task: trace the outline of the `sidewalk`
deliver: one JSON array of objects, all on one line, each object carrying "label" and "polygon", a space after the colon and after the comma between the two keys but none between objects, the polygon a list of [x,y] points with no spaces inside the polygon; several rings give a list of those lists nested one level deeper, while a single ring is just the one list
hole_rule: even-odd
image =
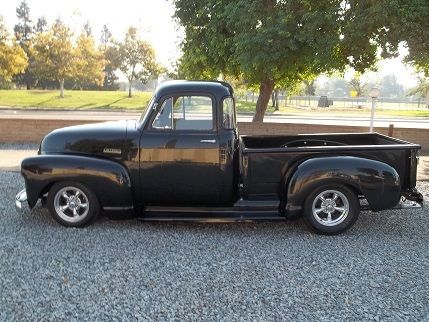
[{"label": "sidewalk", "polygon": [[[0,171],[19,171],[20,167],[21,160],[26,157],[33,156],[37,154],[37,150],[24,150],[2,149],[0,145]],[[421,156],[418,168],[418,172],[417,179],[419,181],[429,181],[429,156]]]}]

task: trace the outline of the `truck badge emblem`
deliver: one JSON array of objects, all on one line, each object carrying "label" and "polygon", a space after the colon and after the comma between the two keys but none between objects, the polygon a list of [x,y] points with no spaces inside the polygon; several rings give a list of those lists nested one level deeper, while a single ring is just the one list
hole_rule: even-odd
[{"label": "truck badge emblem", "polygon": [[104,148],[103,151],[103,153],[116,154],[120,154],[122,153],[121,149],[109,148]]}]

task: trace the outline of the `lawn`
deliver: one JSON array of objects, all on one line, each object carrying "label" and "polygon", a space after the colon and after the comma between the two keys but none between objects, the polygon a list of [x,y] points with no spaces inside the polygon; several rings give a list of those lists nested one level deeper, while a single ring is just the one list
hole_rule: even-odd
[{"label": "lawn", "polygon": [[[135,92],[132,98],[128,98],[127,92],[117,91],[65,91],[65,98],[59,98],[59,91],[29,90],[0,90],[0,107],[27,108],[68,109],[78,109],[82,110],[89,109],[130,110],[141,110],[145,108],[152,95],[152,92]],[[335,107],[323,108],[305,108],[287,107],[281,106],[279,113],[291,115],[310,116],[345,116],[368,117],[371,109],[367,107],[360,109],[356,107],[350,108]],[[376,114],[378,116],[415,117],[429,117],[429,110],[425,108],[417,110],[407,110],[383,109],[377,108]],[[242,101],[237,101],[237,110],[241,113],[245,112],[252,113],[255,111],[255,103]],[[271,113],[275,110],[270,104],[266,113]]]},{"label": "lawn", "polygon": [[0,106],[4,107],[25,108],[29,108],[33,107],[40,108],[77,109],[121,109],[140,110],[145,108],[152,95],[150,92],[135,92],[131,98],[128,97],[127,92],[117,91],[65,91],[65,98],[59,98],[59,91],[29,90],[0,90]]},{"label": "lawn", "polygon": [[[345,108],[339,107],[319,108],[315,107],[309,108],[301,108],[280,106],[279,111],[275,112],[273,106],[272,108],[270,103],[267,110],[267,113],[274,113],[305,116],[331,116],[370,117],[371,109],[367,107],[360,109],[356,107]],[[375,112],[377,116],[413,117],[429,117],[429,109],[423,108],[416,110],[395,109],[389,108],[389,109],[377,107]],[[238,112],[254,112],[256,103],[242,101],[238,101],[236,104]]]}]

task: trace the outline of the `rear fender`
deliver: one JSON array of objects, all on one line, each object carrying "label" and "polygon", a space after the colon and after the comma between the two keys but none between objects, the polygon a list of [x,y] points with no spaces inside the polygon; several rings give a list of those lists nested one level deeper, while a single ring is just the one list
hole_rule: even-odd
[{"label": "rear fender", "polygon": [[129,210],[133,208],[133,193],[129,174],[126,168],[122,164],[110,160],[83,156],[71,155],[38,155],[38,156],[27,158],[22,161],[21,168],[21,172],[25,180],[29,207],[34,207],[40,197],[47,192],[55,182],[64,181],[76,181],[86,185],[95,193],[103,209],[108,210]]},{"label": "rear fender", "polygon": [[399,175],[394,168],[383,162],[363,158],[348,156],[339,156],[335,157],[321,157],[308,159],[297,165],[294,169],[287,173],[282,181],[280,195],[282,201],[286,206],[286,215],[290,214],[295,215],[301,212],[306,198],[312,191],[321,186],[327,184],[342,184],[351,187],[359,194],[364,195],[368,202],[371,209],[375,211],[394,207],[400,201],[401,191],[401,187]]}]

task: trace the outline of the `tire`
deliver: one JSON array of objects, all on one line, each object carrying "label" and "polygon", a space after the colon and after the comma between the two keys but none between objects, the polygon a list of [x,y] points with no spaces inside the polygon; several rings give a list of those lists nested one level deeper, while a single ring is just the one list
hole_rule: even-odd
[{"label": "tire", "polygon": [[55,183],[51,188],[48,195],[47,204],[51,216],[60,224],[67,227],[82,227],[92,222],[98,215],[100,211],[100,206],[97,198],[91,189],[81,183],[69,181]]},{"label": "tire", "polygon": [[304,212],[303,216],[306,223],[311,229],[320,234],[333,235],[341,233],[350,228],[357,220],[360,210],[360,204],[357,195],[349,188],[343,185],[337,184],[331,184],[327,185],[323,185],[312,192],[307,198],[304,205]]}]

